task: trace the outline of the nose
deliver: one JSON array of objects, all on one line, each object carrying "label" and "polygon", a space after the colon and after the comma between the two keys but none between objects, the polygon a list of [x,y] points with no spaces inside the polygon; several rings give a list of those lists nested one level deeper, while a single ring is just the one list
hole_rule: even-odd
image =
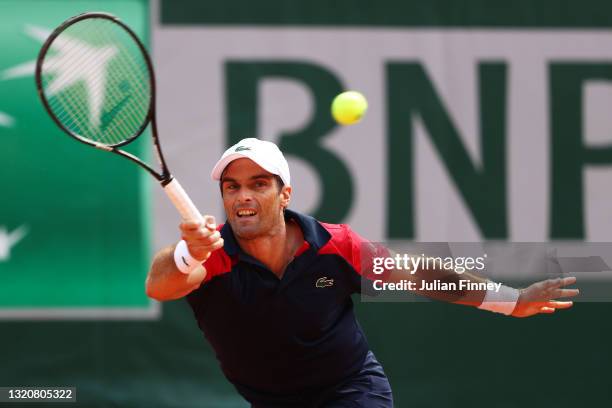
[{"label": "nose", "polygon": [[251,202],[253,199],[250,190],[245,188],[241,188],[236,198],[238,204],[247,203]]}]

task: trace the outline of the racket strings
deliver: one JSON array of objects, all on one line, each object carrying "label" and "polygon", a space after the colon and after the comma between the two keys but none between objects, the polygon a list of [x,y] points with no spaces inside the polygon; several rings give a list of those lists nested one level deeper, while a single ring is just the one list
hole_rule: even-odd
[{"label": "racket strings", "polygon": [[[82,66],[89,66],[96,55],[91,52],[81,53],[77,61],[71,61],[67,59],[62,60],[58,57],[65,56],[74,55],[78,43],[74,40],[69,39],[73,34],[66,34],[64,33],[56,39],[51,48],[57,50],[56,59],[45,60],[43,67],[43,72],[59,73],[57,81],[61,79],[59,75],[63,74],[63,78],[67,81],[76,79],[71,77],[70,73],[75,68],[68,66],[69,61]],[[58,111],[58,116],[62,121],[73,125],[80,134],[82,125],[87,123],[88,117],[83,109],[87,107],[81,100],[80,106],[76,104],[77,99],[74,94],[78,91],[70,87],[63,91],[66,93],[61,97],[57,97],[53,102],[61,105],[62,110]],[[99,86],[93,86],[88,91],[93,93],[92,98],[98,97],[99,91]],[[53,89],[49,89],[49,96],[53,96],[55,92]],[[69,123],[70,119],[75,123]],[[90,81],[90,85],[97,85],[92,83]],[[50,87],[54,82],[49,83]],[[76,76],[75,72],[72,76]]]},{"label": "racket strings", "polygon": [[[125,103],[125,108],[128,115],[125,116],[125,120],[128,126],[137,130],[141,126],[142,122],[137,120],[142,111],[140,106],[138,107],[133,104],[129,104]],[[147,101],[146,111],[148,108],[148,104],[150,100],[150,91],[147,86],[143,86],[143,83],[149,85],[149,81],[147,77],[146,81],[135,81],[135,98],[142,101]],[[114,71],[109,73],[110,78],[115,81],[122,81],[120,79],[130,74],[123,69],[120,69],[120,75],[117,75]],[[110,123],[109,128],[111,132],[120,131],[124,124],[120,121],[114,121]],[[142,69],[148,74],[148,69],[145,65]],[[121,76],[122,73],[125,76]]]},{"label": "racket strings", "polygon": [[146,60],[134,39],[119,25],[109,20],[100,18],[89,18],[75,23],[60,33],[52,43],[42,65],[42,79],[44,95],[52,112],[65,128],[71,132],[91,141],[108,145],[115,145],[136,137],[147,120],[151,101],[150,72]]},{"label": "racket strings", "polygon": [[[135,49],[128,50],[124,42],[120,42],[113,38],[107,42],[119,47],[118,54],[123,56],[130,61],[122,61],[116,65],[117,69],[107,71],[107,76],[106,80],[114,81],[119,84],[122,78],[129,78],[135,71],[130,72],[126,70],[134,67],[140,62],[140,70],[145,72],[148,76],[148,71],[143,58],[140,58],[140,61],[135,61],[133,57]],[[120,134],[118,138],[115,134],[117,129],[121,131],[128,127],[136,129],[140,126],[141,122],[138,122],[135,118],[138,114],[134,104],[126,104],[125,109],[128,115],[124,115],[127,119],[125,124],[120,121],[111,122],[107,132],[113,142],[118,142],[124,139]],[[135,91],[141,93],[135,96],[140,100],[147,100],[149,96],[149,91],[142,86],[143,81],[134,81]],[[103,91],[103,87],[97,86],[93,90],[98,92]],[[96,83],[102,82],[99,78]],[[130,41],[130,45],[136,45]],[[142,56],[138,51],[138,56]],[[108,24],[114,24],[104,21]]]}]

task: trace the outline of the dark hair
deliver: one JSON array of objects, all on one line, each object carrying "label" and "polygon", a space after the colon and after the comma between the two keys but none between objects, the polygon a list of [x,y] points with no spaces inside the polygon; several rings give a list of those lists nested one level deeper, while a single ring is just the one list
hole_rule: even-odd
[{"label": "dark hair", "polygon": [[[278,187],[279,192],[281,191],[285,184],[284,183],[280,176],[276,175],[273,175]],[[223,196],[223,191],[222,187],[223,183],[223,176],[224,172],[222,172],[219,183],[219,185],[221,196]]]}]

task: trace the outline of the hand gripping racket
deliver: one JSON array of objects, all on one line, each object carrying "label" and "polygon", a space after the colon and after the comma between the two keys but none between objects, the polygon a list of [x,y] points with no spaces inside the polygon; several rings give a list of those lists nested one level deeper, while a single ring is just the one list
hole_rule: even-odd
[{"label": "hand gripping racket", "polygon": [[[125,157],[143,168],[159,181],[184,220],[203,221],[202,216],[179,183],[170,173],[163,156],[157,130],[155,112],[155,80],[153,67],[149,56],[143,45],[132,30],[115,16],[106,13],[90,12],[70,18],[53,31],[42,47],[37,60],[35,77],[39,96],[49,115],[62,130],[82,143]],[[137,157],[119,148],[130,143],[142,134],[150,122],[153,142],[161,171],[157,171]]]}]

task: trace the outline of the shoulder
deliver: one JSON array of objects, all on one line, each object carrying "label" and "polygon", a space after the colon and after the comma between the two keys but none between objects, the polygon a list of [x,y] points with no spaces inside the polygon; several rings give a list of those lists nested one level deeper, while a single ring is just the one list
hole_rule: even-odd
[{"label": "shoulder", "polygon": [[371,266],[374,258],[381,257],[389,257],[391,252],[382,244],[372,242],[364,238],[356,232],[347,224],[334,224],[320,223],[331,235],[330,241],[319,250],[319,254],[335,254],[340,256],[346,260],[352,267],[355,271],[361,275],[363,271],[371,271]]},{"label": "shoulder", "polygon": [[361,246],[368,241],[352,230],[350,226],[346,224],[332,224],[320,222],[321,225],[327,230],[330,235],[330,240],[317,252],[321,255],[332,254],[340,256],[346,260],[351,265],[355,271],[360,272],[361,268],[360,264],[361,252]]},{"label": "shoulder", "polygon": [[347,224],[334,224],[319,222],[331,236],[326,246],[330,244],[334,246],[341,246],[339,247],[350,245],[355,243],[359,244],[367,241],[358,234]]}]

